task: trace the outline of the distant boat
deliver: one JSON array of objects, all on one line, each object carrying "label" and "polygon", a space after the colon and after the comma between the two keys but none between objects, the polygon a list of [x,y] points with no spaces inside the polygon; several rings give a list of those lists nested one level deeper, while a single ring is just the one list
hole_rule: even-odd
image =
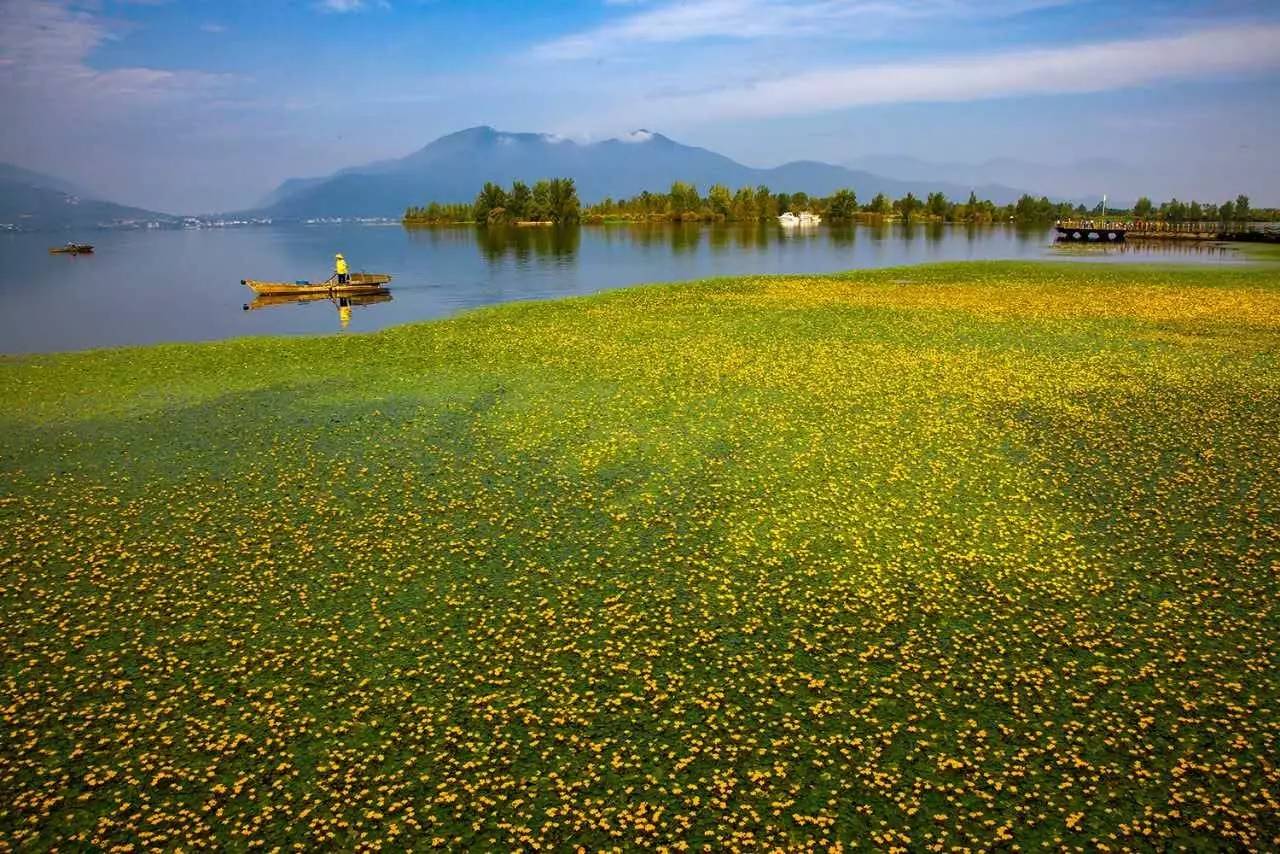
[{"label": "distant boat", "polygon": [[240,282],[261,296],[284,296],[293,297],[305,295],[329,296],[368,293],[384,290],[393,277],[385,274],[351,273],[346,283],[339,284],[335,277],[320,283],[297,281],[292,283],[282,282],[270,282],[244,279]]},{"label": "distant boat", "polygon": [[822,221],[820,216],[811,212],[805,211],[797,215],[789,211],[778,216],[779,224],[785,227],[808,226],[816,226]]},{"label": "distant boat", "polygon": [[49,251],[52,254],[91,254],[94,250],[94,246],[87,244],[83,244],[69,243],[64,246],[50,248]]}]

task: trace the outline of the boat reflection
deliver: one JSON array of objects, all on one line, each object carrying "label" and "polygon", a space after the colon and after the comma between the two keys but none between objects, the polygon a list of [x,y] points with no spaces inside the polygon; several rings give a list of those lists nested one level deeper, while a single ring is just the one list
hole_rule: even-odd
[{"label": "boat reflection", "polygon": [[323,294],[291,295],[258,295],[252,302],[244,304],[243,308],[247,311],[258,310],[277,306],[325,301],[333,304],[337,310],[340,328],[345,331],[349,326],[353,307],[370,305],[392,301],[392,296],[389,290],[383,289],[373,292],[341,296],[330,296]]}]

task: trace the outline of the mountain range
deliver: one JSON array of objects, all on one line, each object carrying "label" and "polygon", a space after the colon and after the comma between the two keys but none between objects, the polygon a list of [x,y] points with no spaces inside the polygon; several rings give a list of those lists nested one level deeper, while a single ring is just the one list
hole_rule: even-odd
[{"label": "mountain range", "polygon": [[91,198],[77,187],[61,179],[0,162],[0,229],[31,231],[86,229],[150,222],[174,223],[178,219],[168,215]]},{"label": "mountain range", "polygon": [[871,172],[812,161],[797,161],[766,169],[750,167],[703,148],[680,144],[658,133],[640,130],[625,137],[583,144],[548,134],[503,132],[483,125],[444,136],[403,158],[345,169],[326,177],[288,179],[249,213],[279,218],[310,217],[399,216],[407,206],[439,202],[469,202],[485,182],[504,184],[555,177],[572,177],[584,202],[635,195],[643,191],[663,191],[678,180],[695,184],[703,191],[716,182],[732,187],[766,185],[776,190],[824,195],[851,186],[863,200],[882,192],[895,199],[913,191],[919,197],[938,190],[953,198],[966,198],[971,190],[1002,205],[1015,200],[1023,191],[995,183],[977,185],[889,178]]},{"label": "mountain range", "polygon": [[[1047,190],[1038,178],[1052,179],[1053,169],[1016,161],[993,161],[978,167],[962,164],[931,164],[903,157],[870,157],[843,166],[813,161],[795,161],[771,168],[753,168],[706,149],[682,144],[644,129],[622,137],[586,144],[543,133],[508,133],[483,125],[443,136],[405,157],[346,168],[327,176],[287,179],[250,210],[222,216],[291,219],[331,217],[399,217],[408,206],[439,202],[470,202],[485,182],[535,181],[553,177],[572,177],[584,202],[632,196],[644,191],[662,192],[677,180],[694,184],[703,192],[716,182],[734,188],[764,184],[774,190],[825,196],[841,188],[853,188],[864,202],[881,192],[895,199],[911,192],[922,198],[939,190],[952,199],[966,199],[971,191],[1000,205],[1015,201],[1028,186],[1061,198],[1069,194]],[[175,227],[182,218],[98,199],[61,179],[0,163],[0,228],[59,230],[154,223]]]}]

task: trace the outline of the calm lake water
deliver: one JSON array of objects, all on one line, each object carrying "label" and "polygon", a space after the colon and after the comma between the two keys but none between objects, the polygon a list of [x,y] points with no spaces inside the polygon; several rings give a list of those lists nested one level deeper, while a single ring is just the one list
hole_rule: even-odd
[{"label": "calm lake water", "polygon": [[1240,263],[1244,258],[1224,247],[1140,245],[1070,249],[1054,247],[1050,230],[936,225],[829,227],[785,231],[777,226],[613,225],[563,229],[529,228],[492,231],[463,227],[406,230],[400,226],[343,224],[148,232],[113,231],[76,235],[97,247],[90,256],[49,255],[47,249],[67,236],[43,234],[0,234],[0,353],[45,352],[170,341],[206,340],[248,335],[326,333],[341,329],[338,307],[327,301],[242,310],[253,294],[239,283],[242,278],[287,281],[327,278],[335,251],[344,252],[353,269],[393,274],[391,300],[355,307],[350,313],[349,331],[362,331],[451,314],[470,307],[515,300],[554,298],[634,284],[755,273],[811,273],[949,260],[1072,258],[1095,262],[1159,262]]}]

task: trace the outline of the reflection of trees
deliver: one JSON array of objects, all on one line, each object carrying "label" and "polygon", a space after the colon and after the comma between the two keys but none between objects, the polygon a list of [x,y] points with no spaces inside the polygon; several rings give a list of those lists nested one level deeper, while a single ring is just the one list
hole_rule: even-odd
[{"label": "reflection of trees", "polygon": [[673,254],[681,254],[695,251],[702,239],[703,227],[696,223],[682,223],[670,227],[670,233],[671,247]]},{"label": "reflection of trees", "polygon": [[1020,245],[1025,245],[1031,243],[1042,243],[1046,238],[1046,227],[1042,224],[1031,224],[1019,222],[1013,226],[1015,238]]},{"label": "reflection of trees", "polygon": [[883,218],[876,218],[864,223],[860,224],[860,228],[870,233],[873,238],[878,241],[890,238],[892,234],[892,227],[890,221]]},{"label": "reflection of trees", "polygon": [[856,241],[856,231],[857,227],[852,221],[839,221],[831,224],[828,228],[829,239],[833,245],[842,248],[852,247]]},{"label": "reflection of trees", "polygon": [[428,245],[434,248],[444,245],[455,244],[465,244],[474,241],[475,225],[429,225],[405,224],[405,231],[411,243]]},{"label": "reflection of trees", "polygon": [[665,243],[666,225],[658,225],[641,223],[626,226],[626,232],[627,236],[633,244],[647,250],[660,243]]},{"label": "reflection of trees", "polygon": [[762,221],[753,223],[745,223],[740,226],[733,227],[733,233],[736,246],[743,249],[764,247],[769,244],[770,234],[776,231],[777,226]]},{"label": "reflection of trees", "polygon": [[730,248],[731,228],[724,225],[717,224],[709,227],[709,245],[712,251],[717,254],[721,254]]},{"label": "reflection of trees", "polygon": [[577,225],[528,227],[494,225],[474,229],[474,236],[483,255],[490,261],[498,261],[509,255],[521,261],[536,258],[572,259],[578,251],[581,238],[581,229]]}]

